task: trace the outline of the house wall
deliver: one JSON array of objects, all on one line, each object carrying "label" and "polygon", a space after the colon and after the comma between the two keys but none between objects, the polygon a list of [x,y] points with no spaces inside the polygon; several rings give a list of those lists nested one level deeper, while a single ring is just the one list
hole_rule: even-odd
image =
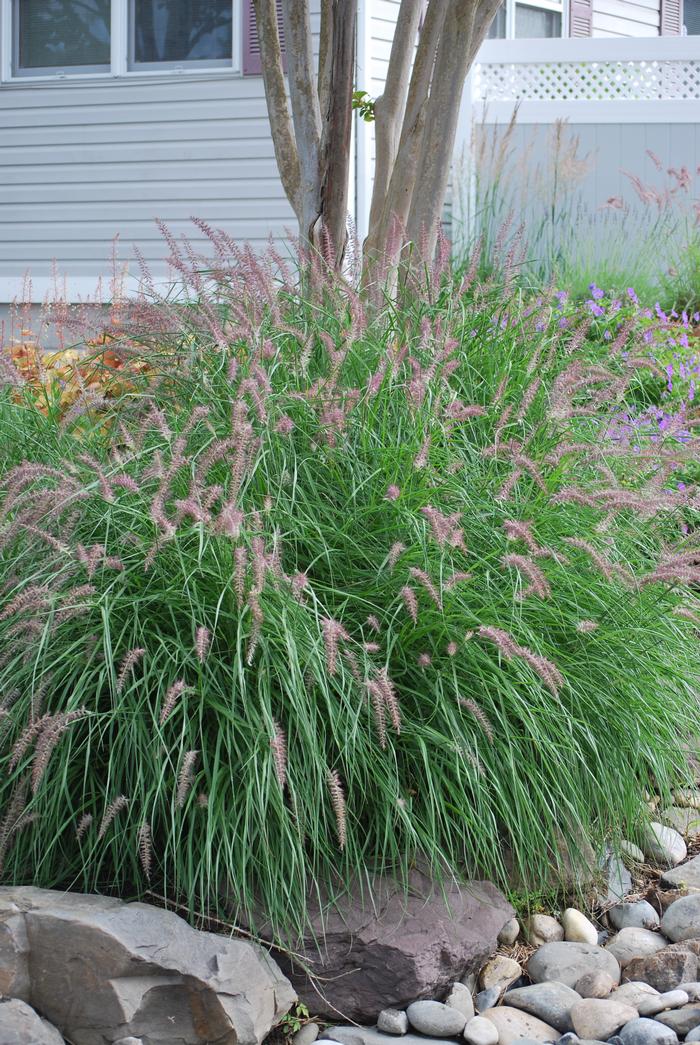
[{"label": "house wall", "polygon": [[660,0],[593,0],[592,23],[592,36],[597,37],[643,37],[658,36],[660,32]]},{"label": "house wall", "polygon": [[[52,284],[51,273],[54,262],[72,298],[93,293],[99,273],[109,274],[114,237],[119,236],[119,254],[128,259],[136,243],[156,275],[166,275],[164,260],[168,251],[153,220],[160,217],[175,235],[196,233],[189,220],[192,214],[226,230],[234,238],[262,248],[270,235],[279,241],[296,225],[278,176],[267,115],[262,78],[219,71],[44,82],[17,82],[0,84],[0,307],[21,292],[25,273],[31,273],[34,300],[41,300]],[[318,39],[320,0],[314,0],[312,30]]]}]

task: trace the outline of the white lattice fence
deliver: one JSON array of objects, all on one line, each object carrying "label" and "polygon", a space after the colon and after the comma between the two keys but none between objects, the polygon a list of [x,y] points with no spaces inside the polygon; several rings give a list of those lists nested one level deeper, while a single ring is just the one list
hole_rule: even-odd
[{"label": "white lattice fence", "polygon": [[521,119],[531,117],[533,122],[546,122],[563,116],[588,122],[613,122],[621,118],[633,122],[697,122],[700,118],[700,38],[660,38],[517,41],[490,41],[482,48],[471,78],[471,102],[482,113],[487,106],[487,120],[497,122],[517,103],[521,106]]},{"label": "white lattice fence", "polygon": [[504,101],[527,100],[547,101],[570,100],[597,102],[620,100],[638,101],[655,100],[700,100],[700,60],[672,61],[619,61],[610,61],[480,64],[476,69],[474,81],[475,96],[482,101]]}]

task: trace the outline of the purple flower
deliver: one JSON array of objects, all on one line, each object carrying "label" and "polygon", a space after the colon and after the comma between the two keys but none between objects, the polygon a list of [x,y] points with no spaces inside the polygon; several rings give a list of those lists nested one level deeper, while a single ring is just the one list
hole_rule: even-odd
[{"label": "purple flower", "polygon": [[605,292],[594,283],[590,283],[589,288],[593,299],[598,300],[602,299],[605,296]]},{"label": "purple flower", "polygon": [[589,299],[585,302],[591,312],[594,316],[599,317],[603,316],[605,313],[604,309],[599,305],[593,299]]},{"label": "purple flower", "polygon": [[638,304],[639,302],[638,296],[634,288],[630,287],[626,291],[628,297],[634,304]]}]

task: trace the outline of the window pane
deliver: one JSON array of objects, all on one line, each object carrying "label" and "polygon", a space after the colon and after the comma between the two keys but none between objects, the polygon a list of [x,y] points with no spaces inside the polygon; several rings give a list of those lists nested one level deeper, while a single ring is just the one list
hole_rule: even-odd
[{"label": "window pane", "polygon": [[516,4],[515,21],[515,38],[545,38],[561,36],[561,13],[522,4]]},{"label": "window pane", "polygon": [[134,0],[134,62],[139,63],[231,60],[232,56],[232,0]]},{"label": "window pane", "polygon": [[17,61],[19,69],[63,68],[85,66],[110,66],[110,32],[111,0],[19,0],[16,9],[18,13],[18,50]]},{"label": "window pane", "polygon": [[504,1],[498,9],[488,32],[488,38],[493,39],[504,39],[506,36],[506,5]]},{"label": "window pane", "polygon": [[700,0],[684,0],[683,9],[683,19],[686,31],[688,35],[700,35]]}]

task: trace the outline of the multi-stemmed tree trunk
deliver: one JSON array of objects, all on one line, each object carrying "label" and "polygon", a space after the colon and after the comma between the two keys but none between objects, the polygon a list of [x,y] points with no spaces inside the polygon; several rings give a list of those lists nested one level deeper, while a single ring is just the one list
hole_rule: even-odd
[{"label": "multi-stemmed tree trunk", "polygon": [[[383,95],[375,101],[376,163],[368,232],[363,251],[366,272],[378,261],[394,263],[405,243],[420,242],[423,255],[434,251],[449,176],[464,81],[501,0],[401,0]],[[277,22],[275,0],[254,0],[266,96],[276,157],[283,186],[298,219],[302,239],[324,249],[337,267],[341,266],[346,245],[357,8],[357,0],[321,0],[321,25],[318,64],[314,62],[308,0],[282,0],[288,81],[286,86]]]}]

